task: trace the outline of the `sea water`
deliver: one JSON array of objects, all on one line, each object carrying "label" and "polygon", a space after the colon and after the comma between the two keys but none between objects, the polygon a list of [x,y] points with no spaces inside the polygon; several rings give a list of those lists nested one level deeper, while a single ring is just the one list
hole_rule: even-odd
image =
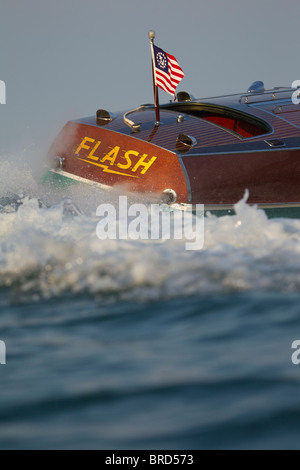
[{"label": "sea water", "polygon": [[300,220],[283,218],[268,219],[264,212],[241,200],[235,207],[235,215],[220,217],[210,216],[205,219],[204,247],[197,251],[186,251],[181,240],[99,240],[96,235],[98,205],[112,200],[110,195],[76,187],[63,191],[43,187],[33,168],[20,158],[1,155],[0,163],[0,340],[5,346],[6,364],[0,364],[0,449],[13,449],[300,449],[300,366],[293,343],[300,338]]}]

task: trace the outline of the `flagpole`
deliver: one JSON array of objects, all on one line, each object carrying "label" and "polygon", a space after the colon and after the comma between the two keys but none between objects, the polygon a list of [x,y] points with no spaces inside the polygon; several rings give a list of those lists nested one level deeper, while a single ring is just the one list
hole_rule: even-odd
[{"label": "flagpole", "polygon": [[155,61],[154,54],[153,43],[155,36],[155,32],[153,31],[149,31],[148,36],[150,40],[151,51],[152,57],[152,69],[153,81],[154,97],[155,105],[156,121],[155,125],[159,127],[160,121],[159,100],[158,92],[158,88],[155,82]]}]

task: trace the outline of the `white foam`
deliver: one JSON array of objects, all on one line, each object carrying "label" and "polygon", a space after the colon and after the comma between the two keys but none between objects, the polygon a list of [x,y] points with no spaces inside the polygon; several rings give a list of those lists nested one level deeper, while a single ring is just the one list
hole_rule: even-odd
[{"label": "white foam", "polygon": [[[205,244],[202,250],[195,252],[186,252],[184,241],[157,242],[153,241],[99,240],[96,235],[97,218],[95,208],[109,196],[95,193],[83,193],[81,189],[73,189],[72,200],[59,192],[45,193],[45,188],[39,186],[30,172],[21,180],[16,171],[13,177],[9,175],[8,165],[5,161],[0,167],[6,170],[7,185],[1,187],[0,197],[7,197],[7,192],[29,194],[31,197],[19,197],[20,203],[16,200],[6,200],[0,214],[0,288],[9,287],[14,294],[14,300],[35,300],[71,293],[85,293],[95,296],[109,295],[140,300],[151,298],[168,298],[185,295],[252,290],[291,292],[300,290],[300,219],[268,219],[264,212],[248,205],[245,198],[235,206],[236,215],[218,218],[213,215],[205,219]],[[51,202],[50,208],[40,203],[43,198]]]}]

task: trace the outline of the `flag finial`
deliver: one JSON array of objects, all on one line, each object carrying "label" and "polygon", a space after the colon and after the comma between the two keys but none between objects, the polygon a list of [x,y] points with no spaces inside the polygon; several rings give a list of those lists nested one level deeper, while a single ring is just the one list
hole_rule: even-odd
[{"label": "flag finial", "polygon": [[155,31],[152,30],[148,32],[148,36],[151,41],[153,41],[155,37]]}]

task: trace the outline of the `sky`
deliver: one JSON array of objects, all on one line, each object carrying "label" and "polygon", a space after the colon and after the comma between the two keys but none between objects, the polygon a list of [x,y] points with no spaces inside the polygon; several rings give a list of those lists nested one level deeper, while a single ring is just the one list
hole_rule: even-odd
[{"label": "sky", "polygon": [[[298,56],[300,0],[293,0],[109,0],[0,0],[0,79],[6,83],[6,105],[0,104],[0,161],[9,154],[31,145],[40,145],[41,157],[62,126],[69,120],[92,115],[100,108],[115,112],[134,108],[143,103],[153,103],[151,60],[148,31],[152,29],[156,32],[155,44],[176,57],[186,76],[177,89],[188,91],[197,98],[245,91],[254,80],[262,80],[267,88],[278,86],[290,86],[294,80],[300,79],[300,68]],[[160,90],[160,103],[166,102],[172,97]]]}]

